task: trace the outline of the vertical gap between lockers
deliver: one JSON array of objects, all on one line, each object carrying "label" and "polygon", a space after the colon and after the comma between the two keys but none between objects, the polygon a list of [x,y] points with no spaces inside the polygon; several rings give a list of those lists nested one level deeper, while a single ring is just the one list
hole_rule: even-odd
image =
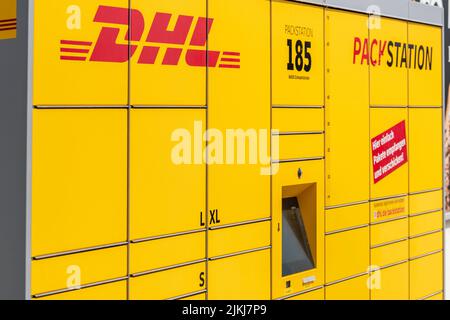
[{"label": "vertical gap between lockers", "polygon": [[[206,290],[205,295],[205,299],[208,300],[209,298],[209,242],[209,221],[208,217],[209,211],[209,184],[208,163],[206,160],[205,165],[205,206],[204,210],[205,228],[206,226],[205,235],[205,286]],[[205,145],[205,152],[207,152],[208,139],[209,119],[209,39],[208,25],[209,13],[209,0],[205,0],[206,21],[205,22],[206,26],[205,30],[206,34],[206,56],[205,79],[205,101],[206,105],[205,116],[206,138]]]},{"label": "vertical gap between lockers", "polygon": [[[325,301],[325,294],[326,272],[326,242],[325,229],[327,217],[326,210],[325,210],[327,199],[327,181],[328,181],[326,168],[327,158],[327,114],[326,109],[327,111],[326,103],[327,105],[326,93],[327,89],[326,80],[328,76],[327,73],[327,49],[327,32],[326,34],[327,25],[326,21],[328,12],[326,7],[323,10],[323,70],[323,106],[324,110],[323,114],[324,134],[324,157],[323,170],[324,174],[323,189],[323,227],[322,233],[323,241],[323,255],[322,253],[323,261],[323,298]],[[317,216],[316,219],[317,222]]]},{"label": "vertical gap between lockers", "polygon": [[[128,80],[127,85],[127,146],[127,266],[126,295],[126,299],[129,300],[130,298],[130,239],[130,156],[130,142],[131,144],[130,130],[131,100],[130,94],[131,90],[131,48],[130,44],[131,40],[131,36],[128,39],[128,56],[129,58],[127,64],[128,69],[127,76]],[[132,34],[131,11],[131,1],[133,0],[128,0],[128,20],[130,35]]]},{"label": "vertical gap between lockers", "polygon": [[270,296],[270,300],[274,299],[273,298],[273,222],[273,208],[272,189],[273,185],[272,162],[272,133],[273,121],[272,122],[273,91],[273,34],[272,30],[273,26],[273,12],[272,1],[270,1],[269,20],[269,47],[269,55],[270,63],[269,61],[270,68],[269,72],[270,82],[270,100],[269,104],[270,120],[270,128],[269,132],[270,138],[270,167],[271,165],[270,171],[271,173],[270,178],[269,189],[270,187],[269,195],[270,199],[269,200],[270,228],[270,260],[269,264],[270,270],[269,280],[270,282],[270,291],[269,289]]},{"label": "vertical gap between lockers", "polygon": [[[408,159],[408,190],[407,195],[408,210],[407,215],[408,213],[408,262],[407,260],[408,266],[408,300],[412,299],[411,298],[410,287],[411,287],[410,274],[410,264],[409,257],[410,247],[409,249],[410,243],[409,238],[411,233],[410,232],[409,213],[410,215],[410,176],[411,172],[410,165],[410,158],[408,154],[407,155]],[[407,106],[407,142],[409,147],[411,146],[410,141],[410,97],[409,91],[410,91],[409,83],[410,75],[410,70],[411,69],[407,68],[407,100],[406,98]],[[406,22],[407,41],[408,45],[410,43],[409,28],[409,22]],[[411,151],[407,148],[407,153]]]},{"label": "vertical gap between lockers", "polygon": [[442,165],[443,170],[442,177],[442,202],[443,224],[443,236],[442,240],[443,248],[443,259],[442,263],[443,267],[443,281],[442,286],[443,296],[443,300],[447,299],[446,294],[446,279],[448,275],[446,273],[446,199],[445,177],[446,163],[446,136],[445,132],[446,128],[446,108],[447,102],[445,98],[447,97],[447,93],[446,74],[445,66],[447,62],[446,56],[447,52],[445,36],[445,28],[447,27],[445,23],[445,17],[442,17],[443,25],[441,28],[441,55],[442,53],[441,62],[442,63],[441,70],[442,96],[442,110],[441,114],[442,136],[442,156],[443,160]]},{"label": "vertical gap between lockers", "polygon": [[[372,274],[371,269],[372,271],[371,242],[371,228],[372,230],[371,219],[372,187],[371,183],[372,179],[370,166],[372,166],[371,147],[370,140],[371,142],[371,109],[372,104],[371,89],[371,62],[368,66],[368,107],[368,126],[369,130],[368,143],[368,151],[369,157],[367,165],[369,170],[368,171],[369,177],[368,181],[369,185],[369,203],[368,207],[369,223],[369,231],[368,229],[369,237],[369,245],[368,252],[369,256],[368,277],[368,281],[367,286],[369,290],[369,300],[373,300],[372,293],[372,280],[371,278]],[[371,33],[371,17],[370,12],[367,20],[368,32],[367,30],[369,42],[371,41],[372,34]]]}]

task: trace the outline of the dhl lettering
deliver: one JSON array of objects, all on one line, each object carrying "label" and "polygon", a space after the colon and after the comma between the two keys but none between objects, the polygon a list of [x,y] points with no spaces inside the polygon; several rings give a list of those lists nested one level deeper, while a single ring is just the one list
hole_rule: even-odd
[{"label": "dhl lettering", "polygon": [[425,70],[432,70],[433,54],[433,47],[390,41],[375,39],[371,41],[367,38],[363,39],[356,37],[354,39],[353,64],[365,64],[374,66],[379,66],[383,63],[390,67]]},{"label": "dhl lettering", "polygon": [[[61,60],[121,63],[127,62],[140,50],[137,64],[155,64],[159,56],[162,55],[162,65],[171,66],[179,65],[183,55],[185,64],[192,67],[199,67],[240,68],[240,53],[231,51],[216,51],[206,50],[207,38],[213,25],[214,19],[210,18],[181,15],[177,17],[169,13],[156,12],[148,33],[144,39],[145,19],[140,10],[106,6],[100,6],[93,20],[94,22],[108,24],[108,26],[103,26],[90,56],[92,42],[85,41],[61,40]],[[128,28],[124,39],[119,39],[120,32],[124,27]],[[169,30],[170,22],[176,18],[174,30]],[[188,37],[193,27],[193,32],[190,40]],[[145,44],[140,43],[145,40]],[[186,50],[185,46],[190,46]]]}]

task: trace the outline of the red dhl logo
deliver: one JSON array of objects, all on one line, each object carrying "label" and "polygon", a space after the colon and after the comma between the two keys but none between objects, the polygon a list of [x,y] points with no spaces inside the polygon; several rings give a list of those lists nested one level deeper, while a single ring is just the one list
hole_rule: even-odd
[{"label": "red dhl logo", "polygon": [[[137,64],[155,64],[158,57],[164,49],[159,45],[163,44],[176,46],[166,48],[162,60],[162,65],[173,66],[179,65],[183,54],[185,62],[188,66],[199,67],[240,68],[240,53],[229,51],[206,51],[207,38],[215,20],[211,18],[198,17],[194,25],[195,16],[178,15],[173,31],[168,29],[173,14],[157,12],[155,16],[145,41],[147,45],[142,46]],[[98,38],[92,50],[93,43],[86,41],[61,40],[60,60],[123,63],[129,61],[136,53],[141,45],[136,42],[142,41],[145,25],[144,15],[138,10],[118,7],[100,6],[93,21],[99,23],[113,24],[127,26],[128,30],[125,37],[126,44],[121,43],[117,40],[121,29],[109,26],[102,27]],[[188,36],[193,26],[194,30],[188,43]],[[190,49],[179,48],[188,44]]]}]

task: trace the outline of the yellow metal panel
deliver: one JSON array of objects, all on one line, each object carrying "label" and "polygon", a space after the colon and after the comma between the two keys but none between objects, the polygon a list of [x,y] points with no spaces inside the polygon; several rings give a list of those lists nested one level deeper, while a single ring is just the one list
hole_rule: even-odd
[{"label": "yellow metal panel", "polygon": [[439,293],[439,294],[431,296],[431,297],[424,299],[427,300],[444,300],[444,296],[443,293]]},{"label": "yellow metal panel", "polygon": [[[370,170],[371,182],[371,199],[381,198],[400,195],[408,193],[408,154],[409,148],[407,132],[408,132],[408,108],[371,108],[370,113],[370,141],[381,134],[385,137],[392,137],[392,140],[386,142],[383,147],[383,139],[377,140],[381,142],[381,146],[373,154],[372,147],[370,152],[371,158]],[[389,163],[394,159],[403,156],[403,164],[395,165],[392,170],[388,171],[386,176],[377,181],[373,171],[375,166],[383,168],[388,168]],[[402,122],[405,122],[405,131],[401,132],[395,132],[398,130],[390,130]],[[402,146],[402,141],[406,146]],[[391,150],[397,150],[394,152]]]},{"label": "yellow metal panel", "polygon": [[417,257],[422,255],[440,250],[443,248],[443,236],[442,232],[437,232],[431,234],[415,238],[410,239],[410,257],[412,258]]},{"label": "yellow metal panel", "polygon": [[284,1],[272,1],[272,58],[273,96],[272,100],[274,105],[315,106],[324,106],[324,72],[323,68],[324,46],[323,38],[324,34],[324,8]]},{"label": "yellow metal panel", "polygon": [[324,153],[324,134],[307,134],[305,135],[283,135],[279,136],[279,141],[280,151],[279,157],[275,157],[275,160],[284,160],[299,159],[319,157],[323,157]]},{"label": "yellow metal panel", "polygon": [[82,289],[78,290],[71,291],[59,294],[46,296],[37,300],[127,300],[127,281],[120,281],[118,282],[110,283]]},{"label": "yellow metal panel", "polygon": [[[319,160],[317,161],[309,161],[285,163],[280,164],[277,168],[277,174],[273,175],[272,198],[272,290],[272,298],[276,299],[317,287],[324,284],[324,206],[323,197],[324,165],[324,161]],[[314,269],[283,277],[282,268],[282,201],[283,197],[297,197],[301,208],[307,234],[308,240],[315,265]],[[313,282],[303,280],[309,278],[315,278]],[[302,173],[299,178],[299,169]],[[286,285],[290,282],[289,286]]]},{"label": "yellow metal panel", "polygon": [[178,296],[205,289],[205,270],[206,266],[204,262],[187,266],[154,273],[145,276],[133,277],[129,280],[129,296],[130,300],[157,300],[174,298]]},{"label": "yellow metal panel", "polygon": [[414,214],[423,213],[436,210],[442,210],[443,200],[442,189],[437,191],[429,192],[418,194],[410,195],[409,200],[410,214]]},{"label": "yellow metal panel", "polygon": [[371,275],[372,280],[371,295],[372,300],[409,300],[409,267],[408,263],[403,263],[403,264],[395,266],[380,270],[376,272]]},{"label": "yellow metal panel", "polygon": [[98,110],[93,109],[75,110],[44,110],[34,109],[33,114],[32,209],[32,256],[54,253],[125,241],[127,236],[127,110]]},{"label": "yellow metal panel", "polygon": [[444,220],[442,211],[432,212],[433,213],[423,214],[418,216],[410,217],[410,236],[420,235],[425,233],[435,231],[443,228],[443,220]]},{"label": "yellow metal panel", "polygon": [[367,200],[369,196],[369,145],[368,141],[369,133],[369,66],[353,63],[352,54],[355,37],[368,38],[368,16],[327,9],[325,13],[326,71],[326,173],[327,180],[326,189],[326,206],[331,206]]},{"label": "yellow metal panel", "polygon": [[325,218],[326,223],[325,232],[331,232],[353,227],[365,225],[369,223],[369,203],[364,203],[366,204],[362,204],[345,207],[338,208],[334,209],[330,209],[325,211],[326,219]]},{"label": "yellow metal panel", "polygon": [[215,300],[266,300],[270,299],[270,250],[260,251],[212,261],[208,263],[208,299]]},{"label": "yellow metal panel", "polygon": [[375,223],[393,219],[408,216],[408,197],[400,197],[396,198],[371,202],[370,207],[371,207],[370,220],[371,223]]},{"label": "yellow metal panel", "polygon": [[326,287],[325,290],[325,300],[369,300],[370,296],[368,282],[369,278],[365,275],[360,277],[355,278]]},{"label": "yellow metal panel", "polygon": [[[225,137],[227,129],[234,130],[241,129],[245,132],[259,133],[267,139],[258,139],[257,145],[244,138],[228,139],[237,142],[234,147],[227,141],[227,148],[235,151],[235,156],[231,158],[231,164],[219,164],[211,159],[208,169],[208,211],[218,210],[220,223],[216,221],[215,225],[226,224],[268,217],[270,216],[270,177],[262,173],[262,169],[270,169],[269,161],[260,157],[256,163],[251,163],[249,156],[243,165],[238,162],[238,155],[247,155],[258,149],[260,154],[270,155],[270,132],[262,130],[270,130],[270,2],[257,0],[210,0],[208,7],[208,16],[214,17],[216,23],[209,39],[209,50],[225,50],[240,53],[241,61],[241,68],[210,68],[208,72],[208,126],[214,130],[209,137],[211,152],[219,134]],[[238,148],[239,141],[244,141],[245,148]]]},{"label": "yellow metal panel", "polygon": [[324,132],[324,108],[272,108],[272,128],[275,130],[279,130],[281,133],[286,132]]},{"label": "yellow metal panel", "polygon": [[343,279],[348,277],[366,272],[369,266],[369,258],[370,254],[369,247],[369,227],[368,227],[358,229],[326,236],[325,239],[325,257],[326,267],[325,271],[327,283]]},{"label": "yellow metal panel", "polygon": [[316,290],[302,294],[286,299],[287,300],[304,300],[302,301],[309,300],[324,300],[325,298],[324,293],[325,295],[325,291],[322,287],[321,289]]},{"label": "yellow metal panel", "polygon": [[32,261],[31,270],[31,291],[33,295],[58,290],[75,288],[82,285],[123,277],[127,275],[127,247],[125,246],[111,248],[98,250],[39,260]]},{"label": "yellow metal panel", "polygon": [[197,301],[206,300],[206,294],[204,293],[199,294],[195,295],[180,299],[178,300],[195,300]]},{"label": "yellow metal panel", "polygon": [[16,8],[16,0],[2,0],[0,3],[0,40],[16,38],[17,21]]},{"label": "yellow metal panel", "polygon": [[215,230],[210,230],[208,234],[208,245],[209,257],[215,257],[236,252],[259,248],[271,245],[270,236],[270,229],[271,225],[270,221],[252,224]]},{"label": "yellow metal panel", "polygon": [[259,251],[212,261],[208,263],[208,299],[213,300],[266,300],[270,299],[270,250]]},{"label": "yellow metal panel", "polygon": [[408,31],[409,43],[415,46],[411,56],[409,75],[409,106],[431,106],[442,107],[442,35],[440,27],[429,26],[410,22],[408,25]]},{"label": "yellow metal panel", "polygon": [[[370,42],[367,44],[370,46],[369,61],[371,65],[370,70],[370,102],[372,106],[408,106],[408,64],[406,60],[401,59],[407,57],[408,31],[408,27],[407,22],[392,19],[376,17],[378,23],[379,21],[379,26],[370,29]],[[396,43],[399,43],[406,49],[397,51]]]},{"label": "yellow metal panel", "polygon": [[204,145],[202,141],[203,130],[205,130],[205,110],[145,109],[132,109],[131,113],[130,172],[130,231],[132,239],[136,239],[168,234],[204,228],[206,217],[205,207],[206,179],[206,168],[201,156]]},{"label": "yellow metal panel", "polygon": [[409,192],[414,192],[427,191],[443,187],[442,186],[442,110],[437,108],[429,109],[423,107],[418,109],[410,109],[409,113],[410,135],[409,133],[410,145],[410,181]]},{"label": "yellow metal panel", "polygon": [[[159,0],[155,1],[139,0],[131,0],[131,7],[140,11],[146,24],[139,44],[142,48],[137,49],[131,57],[131,82],[130,93],[132,105],[146,105],[169,106],[177,105],[192,106],[206,106],[206,39],[207,35],[206,26],[207,22],[206,5],[206,0],[177,1],[173,0]],[[200,65],[194,66],[189,61],[194,49],[196,55],[201,55]],[[216,20],[214,15],[210,17],[212,23],[210,36],[214,36],[215,27],[222,22]],[[132,28],[135,25],[132,19]],[[149,54],[152,50],[154,54]]]},{"label": "yellow metal panel", "polygon": [[443,287],[443,254],[441,252],[411,261],[410,264],[410,299],[415,300],[420,299],[437,292],[442,291]]},{"label": "yellow metal panel", "polygon": [[206,255],[205,244],[206,246],[206,236],[204,231],[197,233],[179,236],[148,241],[144,242],[136,243],[130,245],[130,273],[134,273],[147,271],[193,261],[204,259]]},{"label": "yellow metal panel", "polygon": [[374,266],[382,267],[408,260],[409,256],[409,245],[408,240],[404,240],[396,243],[375,248],[371,249],[371,264]]},{"label": "yellow metal panel", "polygon": [[[97,1],[85,0],[79,0],[75,3],[71,0],[37,0],[34,5],[34,36],[33,105],[78,105],[82,106],[97,105],[126,105],[128,97],[128,42],[125,37],[128,30],[128,0],[106,0],[101,2],[102,8]],[[108,62],[106,57],[116,57],[120,58],[118,62]],[[110,38],[114,36],[115,29],[118,33],[116,42]],[[109,6],[118,8],[113,12],[108,11]],[[123,24],[116,24],[119,20],[123,20]],[[102,42],[100,38],[111,40]],[[104,37],[107,32],[110,37]]]},{"label": "yellow metal panel", "polygon": [[377,224],[370,227],[371,231],[371,245],[374,246],[384,244],[390,242],[399,240],[404,239],[408,237],[409,225],[409,218],[402,218],[394,221]]},{"label": "yellow metal panel", "polygon": [[215,300],[266,300],[270,299],[270,250],[264,250],[208,262],[208,299]]}]

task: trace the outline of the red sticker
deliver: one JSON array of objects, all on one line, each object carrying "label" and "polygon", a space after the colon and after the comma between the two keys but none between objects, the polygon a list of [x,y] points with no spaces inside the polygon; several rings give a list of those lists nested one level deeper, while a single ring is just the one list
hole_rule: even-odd
[{"label": "red sticker", "polygon": [[373,176],[375,184],[408,162],[407,153],[407,149],[406,130],[405,121],[403,121],[375,137],[371,140],[372,150]]}]

